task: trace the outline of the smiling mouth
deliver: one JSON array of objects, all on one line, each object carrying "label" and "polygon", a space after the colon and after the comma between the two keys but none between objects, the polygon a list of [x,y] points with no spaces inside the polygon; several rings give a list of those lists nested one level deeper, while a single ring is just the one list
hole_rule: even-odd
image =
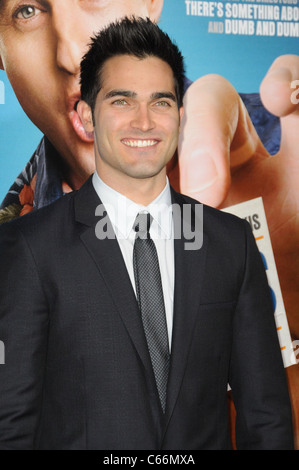
[{"label": "smiling mouth", "polygon": [[121,142],[125,145],[129,147],[136,148],[141,148],[152,147],[158,143],[158,140],[152,140],[146,139],[148,140],[138,139],[123,139]]}]

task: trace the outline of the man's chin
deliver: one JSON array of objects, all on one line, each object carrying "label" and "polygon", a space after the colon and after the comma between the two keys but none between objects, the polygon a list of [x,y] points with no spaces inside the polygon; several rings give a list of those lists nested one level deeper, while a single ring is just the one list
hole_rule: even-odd
[{"label": "man's chin", "polygon": [[130,169],[132,170],[127,173],[132,179],[143,180],[149,180],[153,179],[157,177],[161,174],[161,172],[165,173],[165,167],[145,167],[147,168],[141,167],[143,168],[136,168]]}]

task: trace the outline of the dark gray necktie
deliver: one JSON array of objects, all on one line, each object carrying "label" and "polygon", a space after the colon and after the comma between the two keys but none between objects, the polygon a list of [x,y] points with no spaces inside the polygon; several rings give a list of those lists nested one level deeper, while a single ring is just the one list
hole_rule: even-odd
[{"label": "dark gray necktie", "polygon": [[139,213],[136,218],[134,228],[136,232],[133,254],[133,261],[137,298],[142,318],[143,325],[156,381],[158,391],[163,411],[165,412],[168,375],[170,358],[165,310],[160,271],[158,258],[156,248],[154,242],[150,237],[149,231],[151,222],[151,216],[147,213]]}]

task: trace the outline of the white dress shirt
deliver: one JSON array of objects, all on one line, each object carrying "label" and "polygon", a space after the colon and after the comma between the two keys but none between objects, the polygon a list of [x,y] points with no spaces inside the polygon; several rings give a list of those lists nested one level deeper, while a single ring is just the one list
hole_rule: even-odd
[{"label": "white dress shirt", "polygon": [[143,211],[150,213],[152,217],[152,222],[150,228],[150,234],[155,244],[159,261],[164,299],[169,342],[169,346],[171,349],[171,344],[173,320],[174,275],[174,247],[173,224],[171,205],[171,196],[169,182],[167,177],[165,187],[158,197],[147,206],[143,206],[136,203],[110,187],[104,183],[95,171],[92,179],[94,187],[106,210],[116,235],[130,279],[136,295],[135,282],[133,264],[133,249],[136,233],[133,227],[137,214]]}]

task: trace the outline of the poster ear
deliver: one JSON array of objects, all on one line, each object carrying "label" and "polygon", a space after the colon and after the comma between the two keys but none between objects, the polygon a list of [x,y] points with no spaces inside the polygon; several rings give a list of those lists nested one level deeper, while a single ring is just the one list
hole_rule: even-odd
[{"label": "poster ear", "polygon": [[84,101],[82,100],[81,99],[77,105],[77,112],[80,118],[84,128],[86,132],[93,132],[94,128],[93,124],[92,113],[90,106]]},{"label": "poster ear", "polygon": [[152,21],[157,22],[159,19],[162,11],[163,5],[163,0],[147,0],[147,4],[149,15],[149,17]]}]

